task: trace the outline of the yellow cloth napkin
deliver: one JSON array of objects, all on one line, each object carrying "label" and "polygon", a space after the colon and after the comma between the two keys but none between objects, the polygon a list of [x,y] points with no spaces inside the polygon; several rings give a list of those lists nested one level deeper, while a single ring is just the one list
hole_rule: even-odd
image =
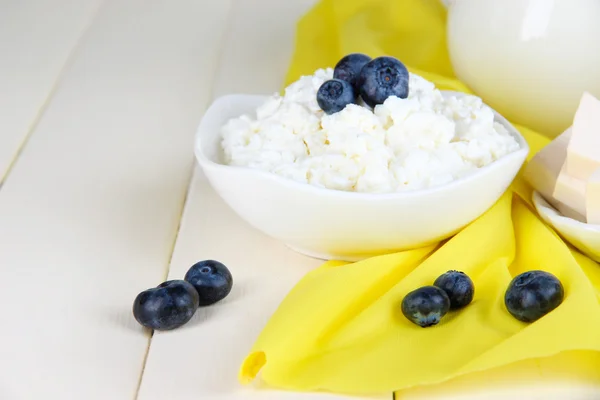
[{"label": "yellow cloth napkin", "polygon": [[[356,394],[398,391],[460,379],[470,374],[488,380],[484,374],[512,367],[521,374],[534,360],[533,368],[550,373],[576,373],[589,381],[600,382],[600,266],[569,247],[537,217],[530,204],[531,189],[518,177],[511,188],[491,209],[451,239],[437,245],[373,258],[355,263],[332,261],[307,274],[287,296],[265,327],[241,367],[239,380],[250,383],[260,371],[263,381],[270,386],[300,391],[323,390]],[[323,66],[332,66],[344,55],[351,52],[361,52],[374,56],[386,54],[398,57],[413,71],[436,83],[439,88],[468,92],[468,88],[454,77],[445,46],[445,8],[436,0],[323,0],[299,22],[295,53],[288,77],[288,83]],[[404,295],[420,286],[432,284],[436,277],[450,269],[462,270],[472,278],[476,287],[474,301],[464,310],[450,313],[436,327],[420,328],[403,317],[399,307]],[[565,299],[560,307],[532,324],[520,323],[506,311],[502,298],[512,276],[531,269],[543,269],[556,275],[565,287]],[[549,141],[543,135],[518,126],[530,144],[533,154]]]}]

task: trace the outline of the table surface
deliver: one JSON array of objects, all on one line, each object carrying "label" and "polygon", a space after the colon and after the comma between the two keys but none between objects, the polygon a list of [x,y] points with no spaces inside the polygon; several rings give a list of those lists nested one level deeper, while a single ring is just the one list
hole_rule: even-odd
[{"label": "table surface", "polygon": [[[295,22],[315,0],[0,0],[0,261],[0,304],[3,320],[0,347],[0,400],[69,399],[103,400],[204,399],[309,400],[350,399],[340,395],[284,393],[255,386],[241,387],[236,380],[238,366],[271,313],[295,282],[320,262],[300,255],[249,227],[224,205],[195,166],[192,150],[194,131],[213,98],[229,93],[271,93],[280,89],[293,47]],[[220,304],[199,311],[187,326],[171,332],[150,334],[137,325],[130,312],[135,294],[168,278],[179,279],[196,260],[216,258],[231,266],[237,284],[229,297]],[[405,392],[402,399],[472,399],[481,398],[600,399],[600,387],[567,380],[549,385],[536,365],[526,384],[513,385],[500,374],[494,381],[478,382],[476,377],[469,383],[480,388],[467,391],[463,381]],[[372,399],[393,399],[392,393]]]}]

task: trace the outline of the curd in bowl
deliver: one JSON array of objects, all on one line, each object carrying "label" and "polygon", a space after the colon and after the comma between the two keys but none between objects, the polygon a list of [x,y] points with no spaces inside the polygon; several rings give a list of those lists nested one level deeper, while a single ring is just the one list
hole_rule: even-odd
[{"label": "curd in bowl", "polygon": [[[361,192],[317,186],[292,179],[266,170],[228,164],[224,150],[222,128],[233,118],[253,113],[268,100],[268,96],[242,95],[229,95],[217,99],[207,111],[197,131],[195,153],[198,162],[215,191],[241,218],[260,231],[283,242],[296,251],[317,258],[353,261],[377,255],[428,245],[449,237],[474,220],[492,206],[507,189],[523,164],[529,151],[526,141],[507,120],[494,111],[493,118],[518,143],[518,148],[483,166],[452,180],[402,191],[372,192]],[[442,91],[444,98],[461,99],[466,94]]]}]

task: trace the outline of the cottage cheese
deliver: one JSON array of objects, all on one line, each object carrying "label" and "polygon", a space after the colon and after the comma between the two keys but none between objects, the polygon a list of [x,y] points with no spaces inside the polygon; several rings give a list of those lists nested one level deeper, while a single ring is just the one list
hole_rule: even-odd
[{"label": "cottage cheese", "polygon": [[501,124],[494,121],[494,113],[478,97],[472,96],[444,98],[434,84],[415,74],[410,74],[408,99],[391,97],[372,110],[365,105],[348,105],[343,111],[330,115],[325,114],[317,104],[316,93],[321,84],[333,76],[333,69],[320,69],[310,76],[304,76],[287,87],[283,95],[275,94],[257,109],[254,117],[246,115],[230,120],[222,129],[222,143],[226,164],[261,169],[300,182],[324,188],[347,191],[383,193],[422,189],[445,184],[473,172],[482,167],[519,148],[518,143]]}]

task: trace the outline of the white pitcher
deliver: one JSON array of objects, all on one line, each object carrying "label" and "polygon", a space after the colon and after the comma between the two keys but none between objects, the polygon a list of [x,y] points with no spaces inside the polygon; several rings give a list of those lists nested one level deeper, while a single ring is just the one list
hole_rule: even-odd
[{"label": "white pitcher", "polygon": [[450,0],[448,6],[448,46],[452,63],[458,77],[491,106],[514,122],[525,125],[553,138],[570,126],[582,93],[586,90],[600,98],[600,0]]}]

